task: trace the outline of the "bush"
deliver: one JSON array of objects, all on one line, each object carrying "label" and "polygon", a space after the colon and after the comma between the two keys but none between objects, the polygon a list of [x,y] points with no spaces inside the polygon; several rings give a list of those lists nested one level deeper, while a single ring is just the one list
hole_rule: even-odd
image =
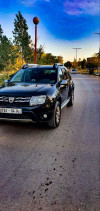
[{"label": "bush", "polygon": [[4,74],[6,75],[1,75],[0,78],[0,85],[4,83],[4,80],[9,78],[8,74]]}]

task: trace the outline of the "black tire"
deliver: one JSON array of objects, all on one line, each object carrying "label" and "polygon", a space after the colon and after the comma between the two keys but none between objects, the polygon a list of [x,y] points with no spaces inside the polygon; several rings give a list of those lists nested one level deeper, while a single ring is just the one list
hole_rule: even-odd
[{"label": "black tire", "polygon": [[61,106],[59,101],[57,101],[55,107],[54,112],[52,117],[48,122],[49,127],[54,128],[58,127],[60,123],[61,115]]},{"label": "black tire", "polygon": [[70,95],[70,100],[67,105],[68,107],[73,105],[74,101],[74,91],[72,91]]}]

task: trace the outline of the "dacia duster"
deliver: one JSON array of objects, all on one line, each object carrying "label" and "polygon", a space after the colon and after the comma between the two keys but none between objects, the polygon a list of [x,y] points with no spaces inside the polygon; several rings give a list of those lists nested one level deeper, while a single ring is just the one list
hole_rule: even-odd
[{"label": "dacia duster", "polygon": [[27,64],[25,65],[8,80],[5,80],[5,83],[1,86],[0,87],[0,118],[13,119],[30,119],[34,121],[35,122],[47,122],[50,127],[55,128],[59,126],[61,117],[61,109],[65,106],[72,106],[74,101],[74,84],[72,80],[71,76],[66,67],[61,64],[55,63],[57,64],[51,65],[41,65]]}]

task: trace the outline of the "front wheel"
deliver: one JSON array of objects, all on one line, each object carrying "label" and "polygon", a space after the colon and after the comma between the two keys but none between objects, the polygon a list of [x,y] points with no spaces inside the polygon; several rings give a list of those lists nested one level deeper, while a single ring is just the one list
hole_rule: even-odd
[{"label": "front wheel", "polygon": [[70,96],[70,100],[67,105],[68,106],[72,106],[74,102],[74,91],[72,91]]},{"label": "front wheel", "polygon": [[55,107],[54,112],[52,117],[48,122],[49,127],[54,128],[58,127],[60,123],[61,115],[61,107],[59,102],[57,100]]}]

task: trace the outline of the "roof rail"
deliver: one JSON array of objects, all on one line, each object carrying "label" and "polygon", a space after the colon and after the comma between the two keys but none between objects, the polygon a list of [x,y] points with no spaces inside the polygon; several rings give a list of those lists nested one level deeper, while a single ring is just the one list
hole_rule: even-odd
[{"label": "roof rail", "polygon": [[56,68],[59,66],[63,66],[63,64],[59,63],[54,63],[53,67]]},{"label": "roof rail", "polygon": [[22,69],[26,69],[30,67],[35,67],[36,65],[36,67],[40,65],[38,64],[24,64],[26,65],[22,66]]}]

